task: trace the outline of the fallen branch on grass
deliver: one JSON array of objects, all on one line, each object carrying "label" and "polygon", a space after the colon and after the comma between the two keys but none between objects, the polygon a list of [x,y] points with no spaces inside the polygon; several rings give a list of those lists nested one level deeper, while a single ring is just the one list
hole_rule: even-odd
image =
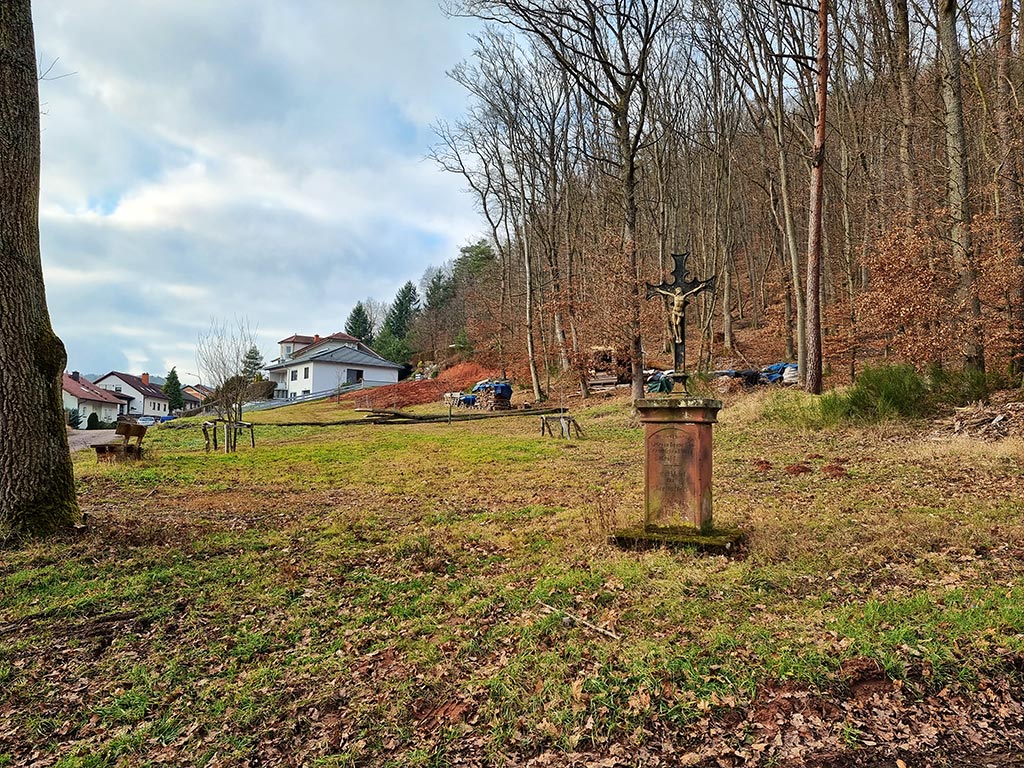
[{"label": "fallen branch on grass", "polygon": [[596,625],[586,620],[560,609],[558,609],[538,599],[537,603],[544,609],[546,613],[555,614],[560,614],[565,618],[582,626],[615,640],[621,640],[621,636],[614,632]]}]

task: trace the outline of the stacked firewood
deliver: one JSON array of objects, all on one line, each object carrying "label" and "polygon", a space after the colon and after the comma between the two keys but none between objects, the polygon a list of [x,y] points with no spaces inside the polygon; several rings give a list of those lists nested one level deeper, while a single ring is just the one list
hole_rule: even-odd
[{"label": "stacked firewood", "polygon": [[477,406],[488,411],[500,411],[511,410],[511,398],[495,394],[494,388],[489,388],[477,393]]}]

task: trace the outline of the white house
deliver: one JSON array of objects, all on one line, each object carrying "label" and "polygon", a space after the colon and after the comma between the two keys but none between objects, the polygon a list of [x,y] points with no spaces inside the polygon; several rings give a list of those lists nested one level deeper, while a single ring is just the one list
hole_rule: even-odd
[{"label": "white house", "polygon": [[109,391],[123,403],[121,413],[136,416],[154,416],[159,417],[168,415],[170,411],[169,399],[158,386],[150,384],[150,375],[144,372],[140,377],[121,372],[113,371],[100,377],[95,381],[95,385]]},{"label": "white house", "polygon": [[103,422],[111,422],[115,421],[122,403],[114,394],[96,386],[80,375],[77,370],[69,374],[65,372],[63,376],[62,390],[63,404],[65,410],[77,410],[81,417],[81,425],[84,429],[90,414],[96,413],[99,420]]},{"label": "white house", "polygon": [[331,392],[347,385],[377,386],[397,382],[401,366],[385,359],[354,337],[343,333],[337,333],[324,337],[294,335],[279,342],[281,357],[266,368],[270,379],[275,382],[275,399],[289,399],[310,394]]}]

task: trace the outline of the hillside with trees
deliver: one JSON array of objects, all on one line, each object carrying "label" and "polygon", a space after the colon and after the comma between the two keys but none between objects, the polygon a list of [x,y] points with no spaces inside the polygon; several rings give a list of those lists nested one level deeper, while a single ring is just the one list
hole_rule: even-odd
[{"label": "hillside with trees", "polygon": [[449,73],[469,94],[470,106],[462,119],[438,125],[434,161],[463,178],[485,222],[487,239],[467,248],[487,251],[488,258],[465,265],[467,254],[424,275],[425,303],[417,321],[416,350],[429,359],[447,350],[470,350],[481,364],[510,370],[539,391],[542,370],[583,375],[593,346],[611,346],[643,366],[669,363],[667,330],[661,303],[642,301],[642,283],[660,281],[672,252],[689,251],[695,276],[718,275],[717,290],[699,296],[691,309],[688,359],[705,366],[745,360],[798,359],[813,379],[822,369],[835,384],[851,378],[869,361],[906,361],[923,370],[937,366],[1018,378],[1024,363],[1024,215],[1020,186],[1023,69],[1021,10],[1008,0],[959,7],[951,1],[914,7],[903,0],[822,0],[815,8],[768,0],[606,2],[573,0],[557,11],[541,0],[464,0],[448,10],[488,21],[472,57]]}]

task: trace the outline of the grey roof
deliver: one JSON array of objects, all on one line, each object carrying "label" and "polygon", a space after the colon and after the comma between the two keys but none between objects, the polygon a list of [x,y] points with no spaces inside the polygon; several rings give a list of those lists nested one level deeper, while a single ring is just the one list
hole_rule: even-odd
[{"label": "grey roof", "polygon": [[298,357],[267,367],[267,370],[279,369],[310,362],[330,363],[356,365],[401,369],[402,366],[371,353],[350,346],[343,346],[335,349],[317,353],[309,356]]}]

